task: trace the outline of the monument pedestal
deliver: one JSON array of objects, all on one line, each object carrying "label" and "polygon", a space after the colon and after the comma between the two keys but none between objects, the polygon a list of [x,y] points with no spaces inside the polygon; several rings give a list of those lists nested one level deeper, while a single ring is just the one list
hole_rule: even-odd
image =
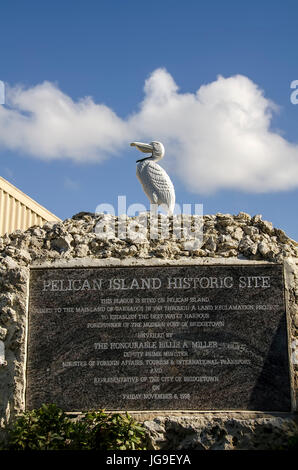
[{"label": "monument pedestal", "polygon": [[[185,243],[177,241],[137,243],[127,240],[101,241],[91,230],[97,219],[88,214],[60,224],[13,234],[0,242],[1,253],[0,338],[4,347],[2,364],[0,368],[1,390],[1,425],[8,423],[20,412],[38,407],[43,403],[55,403],[69,413],[76,415],[91,409],[127,411],[145,423],[149,433],[152,446],[157,449],[246,448],[267,448],[285,439],[285,429],[290,435],[295,429],[297,384],[296,337],[297,244],[272,228],[272,251],[265,254],[262,233],[268,237],[268,226],[258,219],[237,216],[228,218],[206,216],[205,244],[201,250],[185,251]],[[238,258],[227,244],[225,252],[222,244],[226,233],[233,234],[238,244]],[[254,234],[258,228],[260,251],[249,254],[248,233]],[[209,229],[212,221],[212,239],[218,250],[211,256]],[[58,243],[57,238],[67,238],[68,243]],[[82,238],[76,243],[79,226]],[[217,242],[214,234],[218,230]]]}]

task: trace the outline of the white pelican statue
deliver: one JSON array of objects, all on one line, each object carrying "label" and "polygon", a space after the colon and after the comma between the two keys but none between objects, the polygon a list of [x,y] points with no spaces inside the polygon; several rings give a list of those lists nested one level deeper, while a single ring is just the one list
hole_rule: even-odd
[{"label": "white pelican statue", "polygon": [[154,140],[150,144],[138,142],[133,142],[129,145],[137,147],[137,149],[145,153],[151,153],[151,155],[136,161],[138,162],[136,173],[137,177],[142,185],[144,191],[151,203],[157,206],[161,205],[166,209],[169,214],[173,214],[175,203],[175,192],[173,184],[168,175],[162,167],[156,163],[164,157],[165,151],[163,144]]}]

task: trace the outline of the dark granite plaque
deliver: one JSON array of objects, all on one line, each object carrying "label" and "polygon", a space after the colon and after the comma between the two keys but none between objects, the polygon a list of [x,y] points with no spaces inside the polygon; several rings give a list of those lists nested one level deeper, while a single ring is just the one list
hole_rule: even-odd
[{"label": "dark granite plaque", "polygon": [[88,409],[131,410],[236,410],[291,411],[291,400],[286,317],[282,265],[234,265],[192,266],[127,267],[31,269],[29,314],[26,408],[31,409],[46,403],[55,403],[66,411],[83,411]]}]

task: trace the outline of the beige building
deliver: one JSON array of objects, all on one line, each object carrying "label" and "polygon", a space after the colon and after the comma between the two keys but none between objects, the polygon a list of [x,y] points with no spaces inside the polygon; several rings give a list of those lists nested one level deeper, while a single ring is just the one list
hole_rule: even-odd
[{"label": "beige building", "polygon": [[0,176],[0,237],[6,233],[10,233],[18,229],[25,230],[31,226],[36,225],[41,225],[48,221],[62,221],[57,217],[25,194],[3,178]]}]

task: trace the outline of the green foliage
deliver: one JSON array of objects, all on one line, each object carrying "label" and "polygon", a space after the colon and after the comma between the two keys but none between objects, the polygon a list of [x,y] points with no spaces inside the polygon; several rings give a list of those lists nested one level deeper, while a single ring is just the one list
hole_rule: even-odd
[{"label": "green foliage", "polygon": [[134,420],[128,413],[124,414],[116,413],[110,414],[103,411],[95,412],[88,412],[82,419],[72,420],[59,408],[53,404],[48,405],[44,404],[38,409],[31,411],[25,412],[21,417],[17,418],[13,426],[9,431],[8,442],[3,448],[9,450],[146,450],[146,437],[144,428]]},{"label": "green foliage", "polygon": [[288,440],[288,443],[280,450],[298,450],[298,433],[295,433],[297,434],[293,434]]},{"label": "green foliage", "polygon": [[90,412],[85,416],[82,424],[86,427],[87,433],[86,448],[100,450],[145,450],[145,431],[143,427],[133,420],[131,416],[126,413],[125,415],[117,413],[111,414],[107,414],[103,412]]}]

